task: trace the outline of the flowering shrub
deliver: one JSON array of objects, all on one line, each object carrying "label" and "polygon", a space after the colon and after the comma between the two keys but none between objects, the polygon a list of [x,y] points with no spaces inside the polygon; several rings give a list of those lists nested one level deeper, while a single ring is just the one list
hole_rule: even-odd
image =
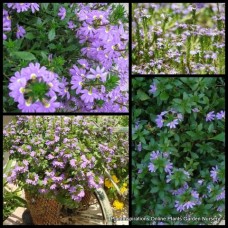
[{"label": "flowering shrub", "polygon": [[118,112],[128,112],[128,21],[124,6],[110,3],[66,3],[62,4],[56,3],[5,3],[3,6],[3,68],[4,82],[3,89],[4,95],[3,99],[5,112]]},{"label": "flowering shrub", "polygon": [[132,70],[133,74],[225,74],[225,3],[197,3],[193,4],[187,3],[139,3],[133,4],[132,15],[132,61],[133,65]]},{"label": "flowering shrub", "polygon": [[85,194],[85,191],[92,191],[102,186],[104,182],[104,169],[114,172],[122,172],[127,176],[127,171],[128,157],[126,157],[128,149],[128,132],[119,132],[119,127],[128,125],[128,117],[96,117],[80,116],[76,117],[70,116],[23,116],[16,119],[4,128],[3,134],[4,138],[4,151],[10,152],[10,159],[16,161],[16,165],[8,174],[7,181],[10,183],[16,183],[21,187],[35,194],[45,194],[49,197],[56,197],[61,203],[71,207],[76,207]]},{"label": "flowering shrub", "polygon": [[175,225],[184,224],[193,225],[218,223],[224,217],[225,211],[225,98],[225,79],[220,77],[197,78],[166,78],[149,78],[139,77],[132,80],[133,93],[132,98],[133,105],[132,110],[132,138],[133,142],[132,149],[132,215],[135,217],[144,217],[145,224],[161,225],[162,224]]}]

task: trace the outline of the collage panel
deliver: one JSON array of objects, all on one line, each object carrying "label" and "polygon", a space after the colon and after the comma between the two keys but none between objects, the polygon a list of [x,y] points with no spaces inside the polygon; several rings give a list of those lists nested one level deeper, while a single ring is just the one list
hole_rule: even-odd
[{"label": "collage panel", "polygon": [[128,113],[129,107],[128,92],[129,88],[129,59],[128,55],[129,32],[128,3],[53,3],[3,3],[3,102],[3,113],[88,113],[92,112],[105,113]]},{"label": "collage panel", "polygon": [[136,77],[132,78],[132,156],[132,216],[141,220],[133,221],[133,224],[158,225],[207,225],[224,224],[225,214],[225,77],[150,77],[146,77]]},{"label": "collage panel", "polygon": [[3,171],[3,194],[4,204],[3,215],[5,220],[4,225],[14,225],[18,224],[31,225],[46,225],[50,224],[63,225],[128,225],[119,218],[128,217],[129,162],[129,138],[129,116],[64,116],[62,115],[32,116],[21,115],[17,116],[4,116],[3,143],[4,158]]},{"label": "collage panel", "polygon": [[225,3],[132,3],[132,74],[137,75],[156,75],[160,74],[169,75],[195,75],[193,74],[202,75],[225,75]]}]

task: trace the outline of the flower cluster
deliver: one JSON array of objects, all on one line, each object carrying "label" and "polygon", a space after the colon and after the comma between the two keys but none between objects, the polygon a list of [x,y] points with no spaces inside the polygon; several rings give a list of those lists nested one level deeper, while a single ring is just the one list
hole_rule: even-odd
[{"label": "flower cluster", "polygon": [[[85,109],[93,107],[98,100],[104,104],[98,111],[105,111],[126,112],[127,110],[126,106],[128,99],[128,58],[126,50],[127,50],[128,34],[123,24],[117,25],[112,25],[109,20],[111,12],[110,6],[106,11],[97,9],[95,10],[90,6],[81,4],[81,7],[76,14],[81,24],[81,26],[77,29],[76,34],[82,44],[87,46],[81,49],[82,55],[84,58],[79,59],[77,65],[74,65],[72,69],[70,69],[72,89],[76,91],[76,94],[80,96],[85,105]],[[119,78],[118,83],[119,85],[111,90],[107,89],[107,84],[112,78],[115,79],[117,74]]]},{"label": "flower cluster", "polygon": [[11,20],[9,16],[8,11],[7,12],[4,8],[3,11],[3,40],[6,40],[7,38],[6,34],[4,33],[7,32],[11,31]]},{"label": "flower cluster", "polygon": [[[11,34],[9,41],[4,41],[4,47],[9,51],[16,52],[17,56],[11,58],[27,60],[31,65],[31,60],[35,59],[49,70],[57,72],[59,81],[58,90],[60,91],[55,91],[56,98],[52,98],[55,104],[58,100],[59,105],[50,110],[50,112],[57,112],[61,111],[70,112],[128,112],[128,25],[126,22],[126,14],[122,5],[117,6],[110,3],[74,3],[70,4],[48,3],[5,3],[3,13],[3,39],[7,40],[6,32],[12,31],[16,31],[15,35],[17,39],[23,39],[26,44],[27,50],[22,50],[18,51],[16,45],[22,45],[18,40],[12,40],[15,34]],[[23,21],[13,12],[15,11],[23,16],[28,14],[30,16],[36,12],[35,17],[39,14],[41,15],[35,24],[30,26],[28,21]],[[72,42],[69,48],[57,47],[58,39],[62,41],[63,33],[67,36],[70,35],[68,43]],[[51,27],[46,25],[46,19],[42,21],[43,14],[49,14],[54,12],[55,22]],[[40,43],[41,49],[35,50],[30,41],[36,39],[34,34],[42,30],[42,34],[38,34],[37,39],[41,38]],[[23,112],[33,112],[37,111],[33,105],[28,109],[21,106],[18,108]],[[77,50],[77,54],[74,53],[72,59],[69,57],[68,49],[73,50]],[[47,34],[49,41],[55,40],[53,44],[46,44],[46,39],[43,33]],[[9,15],[18,23],[12,23],[13,27],[11,30],[11,20]],[[48,51],[39,51],[47,45]],[[54,50],[55,55],[47,52]],[[13,74],[10,68],[9,76]],[[75,55],[79,56],[75,61]],[[40,59],[40,54],[35,53],[41,53],[42,58]],[[20,67],[16,69],[20,72]],[[10,93],[11,98],[13,93]],[[115,19],[119,17],[118,21]],[[10,81],[14,80],[9,78]]]},{"label": "flower cluster", "polygon": [[37,11],[39,11],[39,7],[40,7],[38,3],[8,3],[6,4],[8,8],[10,8],[14,10],[16,10],[17,13],[23,12],[31,10],[33,14],[34,13]]},{"label": "flower cluster", "polygon": [[[149,78],[145,76],[132,78],[132,200],[132,216],[139,217],[146,216],[150,214],[158,219],[152,222],[146,221],[133,221],[133,225],[190,225],[219,224],[225,217],[225,96],[225,77],[155,77]],[[202,215],[206,218],[210,217],[211,212],[218,221],[202,220]],[[167,215],[173,218],[164,222],[162,218],[167,217]],[[161,5],[159,4],[148,4],[151,5]]]},{"label": "flower cluster", "polygon": [[19,103],[18,108],[23,112],[53,112],[60,107],[60,103],[57,100],[57,94],[65,95],[65,89],[59,81],[59,77],[56,73],[48,71],[45,67],[40,67],[40,63],[30,63],[28,67],[24,68],[19,72],[16,72],[14,76],[10,80],[9,89],[11,90],[10,95],[14,100],[14,101]]},{"label": "flower cluster", "polygon": [[[19,117],[8,125],[3,131],[4,139],[4,149],[10,153],[10,159],[14,159],[17,163],[8,175],[7,180],[10,183],[17,183],[25,189],[37,193],[60,196],[71,199],[73,204],[80,201],[83,197],[86,190],[92,191],[102,186],[104,182],[103,167],[101,164],[105,165],[103,161],[105,155],[100,156],[100,150],[97,145],[102,142],[109,142],[107,137],[110,133],[108,127],[103,127],[100,131],[100,124],[98,128],[94,122],[95,118],[86,117],[62,117],[40,116],[28,117]],[[113,169],[118,159],[118,156],[111,160],[106,168],[109,170]],[[116,138],[119,133],[112,133],[112,138]],[[117,155],[117,150],[113,150],[113,154]],[[127,160],[122,164],[126,167]],[[124,153],[119,145],[120,152]]]},{"label": "flower cluster", "polygon": [[214,111],[209,112],[206,116],[206,121],[209,122],[215,119],[216,118],[218,120],[225,119],[225,111],[222,110],[216,114],[215,115]]},{"label": "flower cluster", "polygon": [[175,128],[176,128],[176,124],[177,126],[182,120],[183,122],[183,115],[180,113],[178,113],[174,110],[170,110],[168,111],[164,111],[160,113],[157,117],[155,121],[157,125],[157,127],[162,128],[164,126],[166,126],[170,128],[170,129]]},{"label": "flower cluster", "polygon": [[173,3],[169,4],[163,3],[139,3],[133,4],[132,17],[133,18],[132,25],[132,57],[133,65],[132,70],[134,74],[224,74],[225,70],[225,3],[202,3],[197,4]]},{"label": "flower cluster", "polygon": [[172,173],[173,165],[170,161],[169,157],[169,153],[165,152],[164,153],[157,151],[152,151],[150,155],[150,162],[148,166],[150,172],[154,172],[158,169],[160,172],[163,168],[165,171],[165,172],[170,174]]}]

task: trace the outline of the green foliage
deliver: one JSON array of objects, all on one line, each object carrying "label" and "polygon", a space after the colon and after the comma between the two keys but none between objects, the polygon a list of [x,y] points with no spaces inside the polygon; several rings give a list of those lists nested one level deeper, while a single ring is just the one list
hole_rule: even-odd
[{"label": "green foliage", "polygon": [[[3,221],[9,217],[14,211],[17,207],[25,207],[26,203],[26,201],[20,197],[21,189],[19,188],[14,189],[16,190],[12,190],[8,185],[8,183],[6,177],[3,177],[3,217]],[[13,164],[12,165],[13,161],[9,159],[3,169],[3,174],[6,175],[9,173],[12,168]]]},{"label": "green foliage", "polygon": [[[132,96],[132,139],[133,143],[132,150],[132,216],[147,217],[145,216],[164,217],[170,216],[174,217],[190,215],[197,217],[208,217],[212,214],[220,219],[224,217],[224,199],[217,200],[218,195],[221,194],[225,186],[225,147],[225,122],[224,118],[210,121],[206,121],[207,114],[212,111],[216,114],[225,109],[225,79],[221,77],[210,77],[206,78],[200,77],[161,77],[155,77],[151,78],[141,77],[137,77],[132,80],[133,93]],[[183,120],[175,128],[171,128],[165,125],[158,129],[156,122],[157,116],[163,112],[169,110],[174,110],[183,115]],[[201,204],[193,206],[193,208],[179,212],[175,206],[176,201],[184,203],[193,199],[191,195],[192,189],[198,193],[201,200]],[[161,156],[151,161],[151,155],[152,151],[158,151],[169,154],[169,159],[173,166],[171,174],[165,171],[168,160],[165,156]],[[170,225],[185,224],[200,225],[194,221],[170,221],[163,222]],[[181,188],[187,183],[189,188],[182,194],[172,194],[172,192]],[[217,166],[218,168],[218,181],[214,183],[211,171]],[[150,93],[150,85],[155,85],[157,90],[153,93]],[[148,167],[151,162],[154,165],[154,171],[150,172]],[[143,224],[150,224],[155,225],[158,223],[149,221],[143,221]],[[200,221],[200,224],[212,224],[212,221]],[[166,114],[166,118],[169,119],[171,115]],[[204,180],[200,185],[198,180]],[[208,186],[211,186],[211,191],[208,190]],[[133,224],[139,224],[136,220]],[[219,213],[218,208],[223,210]],[[206,197],[202,198],[205,193]]]},{"label": "green foliage", "polygon": [[119,77],[118,76],[113,74],[109,74],[106,81],[104,85],[106,88],[107,92],[109,92],[114,89],[114,88],[118,86],[119,81]]},{"label": "green foliage", "polygon": [[109,18],[110,22],[110,23],[115,24],[116,24],[120,21],[122,21],[124,23],[128,22],[128,17],[127,19],[126,14],[124,6],[120,4],[116,5],[118,6],[114,5],[113,6],[113,11]]}]

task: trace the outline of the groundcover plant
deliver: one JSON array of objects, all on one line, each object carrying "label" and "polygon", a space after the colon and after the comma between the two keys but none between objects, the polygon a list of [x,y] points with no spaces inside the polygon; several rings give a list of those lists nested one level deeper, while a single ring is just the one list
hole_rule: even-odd
[{"label": "groundcover plant", "polygon": [[203,224],[217,224],[224,218],[225,210],[225,97],[225,79],[221,77],[215,77],[203,78],[199,77],[193,78],[166,78],[151,78],[142,77],[138,78],[134,78],[132,82],[133,89],[132,134],[132,214],[135,217],[143,217],[143,221],[134,221],[134,224],[150,224],[157,225],[167,224],[171,225],[188,224],[196,225]]},{"label": "groundcover plant", "polygon": [[133,4],[132,9],[132,72],[134,74],[225,74],[225,3],[197,3],[193,4],[187,3],[141,3],[137,4]]},{"label": "groundcover plant", "polygon": [[115,130],[128,126],[128,116],[98,116],[94,117],[88,116],[18,116],[6,126],[3,131],[3,150],[11,155],[8,158],[16,163],[4,176],[8,183],[16,184],[20,187],[34,194],[42,194],[50,198],[56,198],[60,203],[74,209],[78,204],[85,195],[85,191],[93,191],[98,188],[104,186],[105,169],[113,175],[118,176],[121,180],[118,185],[128,184],[128,131],[123,131]]},{"label": "groundcover plant", "polygon": [[128,18],[123,6],[119,4],[103,3],[15,3],[3,3],[3,10],[3,104],[5,112],[128,112]]}]

